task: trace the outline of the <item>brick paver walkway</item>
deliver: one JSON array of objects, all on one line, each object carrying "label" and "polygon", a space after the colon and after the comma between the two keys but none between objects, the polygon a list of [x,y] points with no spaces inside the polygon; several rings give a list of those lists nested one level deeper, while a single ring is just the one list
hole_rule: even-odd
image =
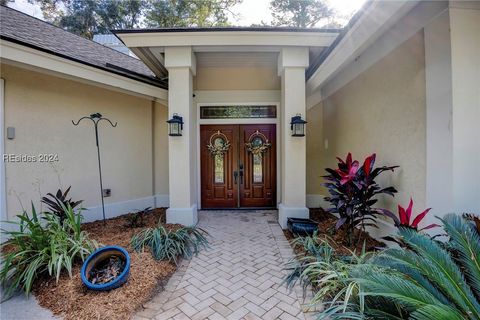
[{"label": "brick paver walkway", "polygon": [[184,261],[176,273],[169,281],[164,290],[150,302],[145,305],[145,309],[137,313],[136,319],[249,319],[304,319],[312,317],[303,313],[299,298],[302,292],[298,289],[290,292],[281,284],[284,276],[283,265],[292,257],[293,252],[277,222],[277,211],[252,210],[250,211],[199,211],[199,226],[210,233],[210,249],[202,252],[190,261]]}]

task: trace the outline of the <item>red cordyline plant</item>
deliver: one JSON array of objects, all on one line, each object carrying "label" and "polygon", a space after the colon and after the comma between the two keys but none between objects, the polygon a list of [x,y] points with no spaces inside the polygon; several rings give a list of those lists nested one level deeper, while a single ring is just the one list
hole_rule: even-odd
[{"label": "red cordyline plant", "polygon": [[375,180],[381,173],[388,171],[393,171],[399,166],[385,166],[374,168],[376,155],[372,154],[364,160],[363,165],[360,165],[359,161],[353,159],[349,152],[345,160],[338,158],[337,169],[326,168],[328,175],[323,177],[328,181],[322,185],[328,189],[330,196],[324,198],[333,206],[326,211],[339,214],[339,219],[336,225],[336,230],[342,227],[347,228],[349,236],[348,242],[352,246],[355,227],[361,227],[364,231],[366,226],[371,226],[376,227],[376,222],[375,218],[381,209],[372,207],[378,200],[376,199],[377,195],[386,194],[393,196],[398,191],[392,186],[381,188]]},{"label": "red cordyline plant", "polygon": [[381,209],[381,212],[385,215],[389,217],[393,220],[396,227],[403,227],[413,229],[419,231],[433,228],[440,226],[437,224],[431,224],[420,229],[418,229],[419,223],[424,219],[427,214],[432,208],[429,208],[420,213],[412,220],[413,199],[412,201],[411,197],[409,204],[407,208],[405,208],[398,204],[398,217],[390,211],[386,209]]}]

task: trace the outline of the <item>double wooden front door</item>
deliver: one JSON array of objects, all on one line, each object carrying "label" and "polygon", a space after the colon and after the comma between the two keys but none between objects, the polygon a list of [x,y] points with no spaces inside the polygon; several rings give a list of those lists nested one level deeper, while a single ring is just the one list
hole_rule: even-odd
[{"label": "double wooden front door", "polygon": [[215,208],[276,207],[276,129],[274,124],[261,124],[259,125],[201,125],[200,129],[201,167],[201,195],[202,209]]}]

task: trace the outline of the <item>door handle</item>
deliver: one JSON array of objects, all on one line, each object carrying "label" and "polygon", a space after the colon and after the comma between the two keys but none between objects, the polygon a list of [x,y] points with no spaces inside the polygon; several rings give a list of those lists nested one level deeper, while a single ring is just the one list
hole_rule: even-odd
[{"label": "door handle", "polygon": [[238,172],[236,171],[233,172],[234,180],[234,184],[238,184],[237,183]]},{"label": "door handle", "polygon": [[242,163],[241,165],[240,163],[239,168],[240,184],[243,184],[243,169],[244,167]]}]

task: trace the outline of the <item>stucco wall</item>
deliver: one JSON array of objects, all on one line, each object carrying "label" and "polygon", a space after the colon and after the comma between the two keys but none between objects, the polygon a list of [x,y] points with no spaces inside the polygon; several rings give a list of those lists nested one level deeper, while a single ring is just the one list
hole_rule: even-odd
[{"label": "stucco wall", "polygon": [[208,67],[204,68],[197,68],[197,73],[193,80],[194,90],[280,90],[280,78],[278,77],[276,68],[260,67]]},{"label": "stucco wall", "polygon": [[[16,131],[15,139],[5,141],[5,153],[19,155],[58,154],[58,162],[45,163],[35,162],[6,163],[7,202],[9,218],[18,213],[22,206],[28,207],[31,200],[38,205],[41,196],[48,192],[54,192],[60,187],[65,188],[71,185],[73,199],[83,199],[86,207],[100,206],[96,148],[92,123],[85,121],[75,128],[70,121],[97,112],[119,123],[115,129],[104,123],[99,125],[104,187],[112,189],[112,196],[105,199],[108,204],[152,196],[153,187],[152,162],[152,101],[134,96],[11,66],[1,64],[1,76],[5,81],[5,127],[15,127]],[[156,175],[159,181],[156,186],[159,191],[166,192],[163,182],[166,170],[161,155],[156,163]],[[157,107],[156,118],[160,123],[167,119],[165,108]],[[159,138],[159,147],[156,151],[160,154],[166,139],[166,134],[164,140]],[[162,130],[166,133],[165,125],[159,124],[158,135]]]},{"label": "stucco wall", "polygon": [[307,195],[318,194],[322,193],[321,183],[325,182],[321,176],[325,175],[324,167],[322,167],[322,159],[324,155],[323,136],[323,106],[321,102],[307,111],[306,140],[307,147],[306,152],[306,157],[307,173],[306,177],[307,189]]},{"label": "stucco wall", "polygon": [[154,118],[154,159],[155,181],[155,194],[165,198],[168,194],[169,179],[168,170],[168,126],[166,122],[168,118],[168,108],[159,103],[155,103]]},{"label": "stucco wall", "polygon": [[[322,169],[336,165],[335,156],[345,157],[351,151],[353,156],[361,161],[367,156],[373,153],[377,153],[377,165],[397,165],[401,167],[393,174],[387,174],[379,181],[384,185],[394,185],[399,191],[396,197],[380,204],[388,207],[396,212],[396,203],[407,205],[410,197],[414,198],[416,211],[425,208],[426,119],[424,43],[422,31],[407,41],[335,93],[323,102],[323,138],[321,125],[309,131],[307,142],[314,151],[309,151],[310,155],[308,173],[313,176],[318,171],[311,166],[318,166]],[[315,177],[309,177],[309,191],[320,191],[316,185]],[[309,111],[309,126],[315,123],[314,116],[319,112],[315,108]],[[323,150],[323,141],[319,144],[318,139],[327,139],[329,149]]]}]

